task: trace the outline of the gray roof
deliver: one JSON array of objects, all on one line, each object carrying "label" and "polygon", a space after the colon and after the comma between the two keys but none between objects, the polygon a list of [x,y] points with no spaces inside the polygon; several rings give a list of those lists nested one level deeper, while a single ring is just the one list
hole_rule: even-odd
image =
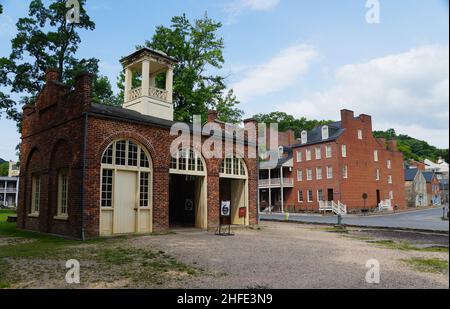
[{"label": "gray roof", "polygon": [[122,63],[139,55],[139,54],[146,53],[150,53],[150,54],[164,58],[172,62],[178,63],[179,62],[176,58],[169,56],[164,52],[146,47],[144,47],[139,49],[130,55],[127,56],[122,58],[120,61]]},{"label": "gray roof", "polygon": [[434,177],[435,173],[436,172],[430,171],[424,171],[426,172],[422,172],[422,173],[424,176],[427,182],[427,183],[431,183]]},{"label": "gray roof", "polygon": [[278,161],[276,166],[273,166],[272,162],[270,161],[263,161],[259,163],[259,169],[264,170],[269,169],[273,169],[280,168],[286,163],[290,160],[292,159],[292,155],[291,157],[281,158]]},{"label": "gray roof", "polygon": [[296,148],[304,146],[312,145],[327,142],[334,141],[340,137],[345,130],[345,129],[342,128],[342,124],[339,120],[339,122],[336,122],[328,124],[329,130],[329,138],[325,140],[322,139],[322,127],[324,126],[318,126],[313,129],[310,131],[308,131],[308,139],[306,144],[299,143],[293,146],[292,147],[292,148]]},{"label": "gray roof", "polygon": [[[177,122],[159,118],[157,117],[142,114],[136,111],[131,110],[118,106],[114,106],[98,104],[92,104],[92,105],[88,113],[91,115],[117,120],[121,120],[129,122],[133,122],[145,125],[155,126],[157,127],[169,129]],[[235,132],[234,132],[233,136],[224,132],[222,138],[227,139],[235,138],[237,142],[242,143],[242,139],[237,139]],[[244,144],[253,146],[255,143],[249,142],[245,138]],[[203,134],[205,132],[202,132],[203,136],[209,137],[213,136],[213,133],[207,134]],[[193,124],[186,123],[189,127],[192,133],[193,129]]]},{"label": "gray roof", "polygon": [[107,117],[123,119],[129,121],[133,121],[144,124],[149,124],[160,127],[166,128],[170,128],[175,122],[151,116],[141,114],[141,113],[118,106],[114,106],[98,104],[92,104],[92,105],[89,111],[89,114],[106,116]]},{"label": "gray roof", "polygon": [[405,181],[414,181],[415,178],[419,170],[417,169],[405,169],[404,173],[405,177]]}]

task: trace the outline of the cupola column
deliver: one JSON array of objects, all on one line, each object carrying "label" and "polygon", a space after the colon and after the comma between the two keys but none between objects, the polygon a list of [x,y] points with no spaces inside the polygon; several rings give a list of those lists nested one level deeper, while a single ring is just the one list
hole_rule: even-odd
[{"label": "cupola column", "polygon": [[142,61],[142,91],[141,95],[144,96],[149,96],[150,82],[150,61],[146,59]]}]

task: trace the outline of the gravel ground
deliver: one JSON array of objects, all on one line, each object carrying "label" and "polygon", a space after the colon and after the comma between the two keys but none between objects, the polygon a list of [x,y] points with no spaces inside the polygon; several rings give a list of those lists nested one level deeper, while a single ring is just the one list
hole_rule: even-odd
[{"label": "gravel ground", "polygon": [[[130,245],[143,248],[163,250],[183,262],[203,269],[211,275],[200,276],[182,283],[184,288],[321,288],[356,288],[361,289],[370,288],[449,288],[448,272],[444,274],[424,273],[416,271],[400,260],[414,258],[438,258],[448,261],[448,253],[392,250],[378,247],[361,239],[353,239],[340,234],[327,232],[323,227],[315,227],[296,224],[267,222],[262,225],[262,230],[237,229],[235,237],[218,237],[213,234],[197,230],[178,230],[176,234],[154,237],[141,237],[133,239]],[[381,281],[379,285],[370,285],[365,282],[366,271],[366,262],[371,259],[379,260],[381,267]],[[442,244],[442,238],[438,241],[433,238],[428,242]],[[363,236],[379,238],[380,235],[367,234]],[[426,243],[422,235],[419,243]],[[388,235],[381,235],[385,240]],[[415,237],[409,236],[409,240]]]}]

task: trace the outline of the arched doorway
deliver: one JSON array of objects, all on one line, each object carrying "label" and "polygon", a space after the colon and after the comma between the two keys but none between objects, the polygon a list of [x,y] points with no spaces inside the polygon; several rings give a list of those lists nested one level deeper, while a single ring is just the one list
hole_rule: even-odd
[{"label": "arched doorway", "polygon": [[[231,206],[231,216],[225,224],[242,225],[249,225],[248,179],[248,170],[244,160],[236,157],[227,157],[222,161],[220,169],[220,202],[229,201]],[[242,213],[244,209],[245,213]]]},{"label": "arched doorway", "polygon": [[100,235],[105,236],[119,234],[148,233],[152,233],[152,219],[153,215],[152,206],[153,196],[152,192],[153,176],[153,168],[151,159],[147,151],[139,144],[131,140],[117,140],[108,146],[103,155],[101,164],[100,215]]},{"label": "arched doorway", "polygon": [[171,227],[194,227],[203,229],[207,229],[207,194],[206,189],[207,179],[206,164],[200,153],[191,149],[180,149],[171,159],[170,171],[169,206],[169,222]]}]

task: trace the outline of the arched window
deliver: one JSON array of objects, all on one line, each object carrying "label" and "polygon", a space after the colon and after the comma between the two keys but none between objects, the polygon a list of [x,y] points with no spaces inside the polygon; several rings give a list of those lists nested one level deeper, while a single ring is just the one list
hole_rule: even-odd
[{"label": "arched window", "polygon": [[197,152],[192,149],[181,149],[171,158],[170,171],[171,173],[180,174],[190,174],[195,175],[193,174],[203,175],[206,173],[206,169],[200,153]]},{"label": "arched window", "polygon": [[142,147],[133,141],[129,140],[118,140],[109,145],[105,151],[102,158],[101,206],[104,208],[110,208],[114,207],[113,197],[114,199],[114,190],[113,186],[115,174],[117,173],[117,170],[126,170],[133,171],[138,173],[139,181],[138,187],[139,193],[139,203],[140,207],[147,207],[151,206],[150,192],[152,167],[151,162],[147,153]]},{"label": "arched window", "polygon": [[220,170],[220,177],[225,178],[247,178],[247,173],[246,166],[245,162],[241,159],[236,157],[226,157],[222,162]]}]

